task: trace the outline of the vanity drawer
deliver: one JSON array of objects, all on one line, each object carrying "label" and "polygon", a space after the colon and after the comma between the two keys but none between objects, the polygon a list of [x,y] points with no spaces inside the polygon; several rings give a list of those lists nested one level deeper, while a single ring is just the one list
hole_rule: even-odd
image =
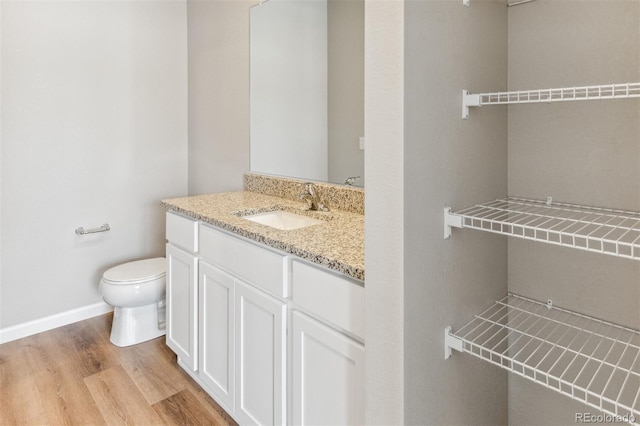
[{"label": "vanity drawer", "polygon": [[181,247],[189,251],[194,253],[198,251],[198,222],[168,211],[166,214],[166,238],[170,243]]},{"label": "vanity drawer", "polygon": [[364,340],[365,306],[365,296],[363,283],[357,281],[294,259],[292,263],[292,300],[301,308]]},{"label": "vanity drawer", "polygon": [[222,268],[241,279],[262,289],[278,297],[283,298],[287,296],[285,279],[286,261],[286,256],[220,231],[207,226],[200,226],[200,251],[202,258]]}]

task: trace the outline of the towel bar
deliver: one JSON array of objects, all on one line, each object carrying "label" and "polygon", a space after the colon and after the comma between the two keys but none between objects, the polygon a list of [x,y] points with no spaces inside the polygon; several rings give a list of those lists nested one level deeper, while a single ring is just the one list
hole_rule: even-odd
[{"label": "towel bar", "polygon": [[86,229],[82,227],[78,227],[75,231],[76,234],[79,235],[89,234],[92,233],[105,232],[110,230],[110,225],[106,223],[101,226],[96,228]]}]

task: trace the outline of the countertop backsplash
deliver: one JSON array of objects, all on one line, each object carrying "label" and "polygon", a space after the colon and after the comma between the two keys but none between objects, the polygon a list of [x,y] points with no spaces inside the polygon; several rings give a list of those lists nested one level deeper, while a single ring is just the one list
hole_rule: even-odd
[{"label": "countertop backsplash", "polygon": [[[303,191],[302,186],[305,183],[311,181],[306,180],[284,177],[248,173],[244,175],[244,190],[297,201],[299,200],[299,194]],[[336,209],[359,214],[364,214],[364,200],[365,192],[364,188],[343,185],[312,181],[319,190],[323,202],[331,209]]]}]

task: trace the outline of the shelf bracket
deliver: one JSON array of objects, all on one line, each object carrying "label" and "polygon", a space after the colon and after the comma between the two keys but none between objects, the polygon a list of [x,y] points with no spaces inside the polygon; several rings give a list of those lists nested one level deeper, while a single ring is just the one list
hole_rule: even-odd
[{"label": "shelf bracket", "polygon": [[452,355],[452,349],[455,349],[456,351],[463,352],[463,344],[462,340],[456,337],[451,334],[452,329],[451,325],[445,328],[445,360],[449,359]]},{"label": "shelf bracket", "polygon": [[453,227],[460,228],[464,228],[462,216],[452,213],[451,212],[451,207],[444,207],[444,239],[450,238],[452,234],[451,228]]},{"label": "shelf bracket", "polygon": [[481,99],[479,94],[469,94],[469,90],[462,90],[462,119],[467,119],[469,116],[469,107],[482,106]]}]

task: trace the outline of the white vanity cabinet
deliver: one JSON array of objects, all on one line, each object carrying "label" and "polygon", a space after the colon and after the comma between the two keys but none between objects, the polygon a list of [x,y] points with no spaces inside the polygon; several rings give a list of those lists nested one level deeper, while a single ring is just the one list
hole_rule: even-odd
[{"label": "white vanity cabinet", "polygon": [[214,397],[242,424],[284,424],[286,417],[286,318],[286,271],[290,262],[289,257],[203,224],[200,229],[200,369],[199,376]]},{"label": "white vanity cabinet", "polygon": [[227,273],[205,260],[200,260],[200,289],[199,354],[200,364],[198,377],[210,394],[242,424],[283,424],[285,416],[286,379],[286,303]]},{"label": "white vanity cabinet", "polygon": [[235,309],[236,313],[236,402],[235,413],[240,424],[249,424],[274,425],[284,424],[286,411],[286,303],[270,296],[250,285],[237,280],[236,285]]},{"label": "white vanity cabinet", "polygon": [[292,347],[290,415],[292,425],[364,425],[364,346],[361,342],[364,338],[364,288],[361,283],[295,259],[292,263],[292,301],[293,309],[291,317]]},{"label": "white vanity cabinet", "polygon": [[166,218],[167,237],[166,254],[167,267],[166,272],[166,299],[167,303],[166,320],[166,343],[177,355],[183,367],[192,371],[197,370],[198,317],[197,301],[198,279],[198,258],[195,254],[198,250],[198,222],[172,213],[167,213]]},{"label": "white vanity cabinet", "polygon": [[[364,288],[362,283],[311,264],[296,257],[267,247],[206,224],[199,223],[195,247],[190,251],[175,247],[170,238],[168,218],[167,223],[167,262],[183,265],[188,258],[189,266],[173,267],[183,272],[168,275],[168,288],[187,288],[183,284],[196,270],[198,276],[196,289],[187,295],[168,297],[168,312],[173,312],[172,333],[196,335],[196,342],[185,339],[167,344],[178,354],[180,363],[195,380],[240,424],[282,425],[289,424],[364,424],[364,376],[363,371],[364,349]],[[172,213],[167,214],[188,220]]]},{"label": "white vanity cabinet", "polygon": [[235,304],[234,296],[235,290],[235,281],[233,277],[205,261],[200,261],[199,270],[199,342],[199,357],[200,361],[199,378],[216,400],[228,410],[233,410],[235,398]]},{"label": "white vanity cabinet", "polygon": [[293,336],[292,357],[292,425],[364,425],[364,345],[356,341],[299,311],[294,311],[292,315],[292,332]]}]

